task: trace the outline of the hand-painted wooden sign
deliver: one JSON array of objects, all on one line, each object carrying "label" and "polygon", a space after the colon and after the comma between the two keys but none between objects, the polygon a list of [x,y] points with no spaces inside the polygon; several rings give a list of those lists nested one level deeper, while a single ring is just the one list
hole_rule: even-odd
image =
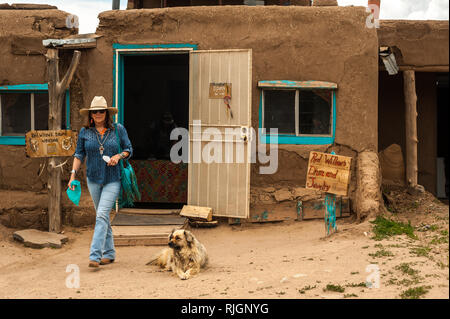
[{"label": "hand-painted wooden sign", "polygon": [[306,188],[310,188],[323,191],[323,192],[346,196],[349,182],[351,161],[351,157],[337,155],[311,151],[310,154],[306,179]]},{"label": "hand-painted wooden sign", "polygon": [[70,130],[33,130],[26,133],[26,152],[27,156],[35,158],[42,157],[53,157],[72,156],[75,152],[77,140],[77,132]]},{"label": "hand-painted wooden sign", "polygon": [[209,98],[212,99],[222,99],[226,96],[230,96],[231,98],[231,88],[232,84],[230,83],[210,83],[209,94]]}]

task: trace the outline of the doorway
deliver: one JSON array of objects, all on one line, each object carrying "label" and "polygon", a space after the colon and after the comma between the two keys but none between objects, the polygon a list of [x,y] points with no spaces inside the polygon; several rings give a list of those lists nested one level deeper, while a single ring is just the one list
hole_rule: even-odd
[{"label": "doorway", "polygon": [[133,146],[134,153],[130,161],[136,174],[142,199],[134,204],[138,208],[173,208],[180,207],[187,202],[188,163],[181,163],[177,164],[170,160],[170,149],[177,141],[170,140],[170,132],[177,127],[188,128],[189,116],[189,52],[158,52],[148,53],[125,54],[122,58],[123,64],[123,121]]},{"label": "doorway", "polygon": [[449,109],[449,99],[448,95],[449,91],[449,73],[444,73],[442,74],[438,74],[436,83],[437,85],[437,197],[448,200],[450,184],[450,169],[449,146],[449,134],[450,132],[448,123]]}]

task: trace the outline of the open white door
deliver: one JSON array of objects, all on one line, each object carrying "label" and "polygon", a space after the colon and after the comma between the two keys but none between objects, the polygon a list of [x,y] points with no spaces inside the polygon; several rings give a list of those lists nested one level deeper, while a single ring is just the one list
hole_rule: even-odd
[{"label": "open white door", "polygon": [[[214,216],[241,218],[249,218],[250,176],[250,150],[251,104],[252,74],[251,48],[243,50],[229,50],[195,51],[190,52],[190,83],[189,148],[188,191],[188,205],[212,207]],[[224,99],[224,95],[229,95],[232,99]]]}]

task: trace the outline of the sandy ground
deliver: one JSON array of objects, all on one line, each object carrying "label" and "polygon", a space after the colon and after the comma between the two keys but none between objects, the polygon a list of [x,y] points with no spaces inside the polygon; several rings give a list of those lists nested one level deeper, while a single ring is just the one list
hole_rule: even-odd
[{"label": "sandy ground", "polygon": [[[70,239],[61,249],[46,248],[38,249],[27,248],[12,239],[13,230],[0,225],[0,298],[237,298],[400,298],[401,293],[410,288],[427,285],[428,292],[422,298],[449,298],[448,206],[436,202],[432,212],[424,213],[414,221],[419,239],[414,240],[402,235],[379,241],[372,239],[372,224],[367,221],[358,225],[349,219],[338,219],[338,232],[326,238],[323,220],[235,226],[223,224],[211,229],[192,229],[193,233],[207,248],[210,261],[209,267],[193,278],[182,281],[172,274],[144,264],[162,247],[117,247],[117,258],[114,264],[102,266],[97,270],[87,267],[90,241],[93,233],[93,227],[75,228],[65,227],[65,233]],[[75,272],[66,272],[68,265],[75,265],[79,268],[80,288],[67,288],[66,281],[70,284]],[[379,288],[369,288],[365,286],[366,280],[378,276],[375,269],[379,269]],[[412,253],[413,248],[425,245],[431,249],[425,257]],[[395,267],[405,263],[417,272],[414,278]],[[324,290],[331,283],[345,288],[343,292]],[[430,243],[446,232],[447,243]],[[388,257],[377,254],[380,250],[389,251]],[[419,229],[425,223],[433,227]]]}]

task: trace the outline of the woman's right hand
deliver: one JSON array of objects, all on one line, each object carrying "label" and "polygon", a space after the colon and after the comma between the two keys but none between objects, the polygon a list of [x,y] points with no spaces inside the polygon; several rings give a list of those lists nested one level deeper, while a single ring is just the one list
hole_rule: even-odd
[{"label": "woman's right hand", "polygon": [[69,180],[68,184],[68,188],[71,190],[75,190],[75,186],[71,186],[72,181],[76,180],[75,179],[75,174],[71,174],[70,180]]}]

